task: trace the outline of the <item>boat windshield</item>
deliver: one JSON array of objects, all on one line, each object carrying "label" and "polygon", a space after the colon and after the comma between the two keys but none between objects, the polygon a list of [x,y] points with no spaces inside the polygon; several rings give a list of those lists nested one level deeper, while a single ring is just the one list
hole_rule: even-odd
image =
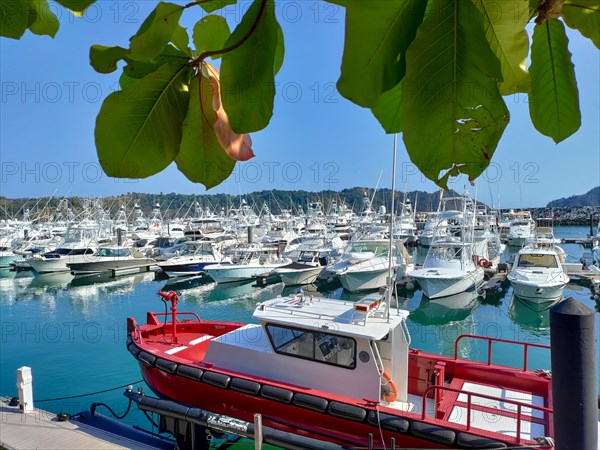
[{"label": "boat windshield", "polygon": [[334,365],[350,369],[354,369],[356,365],[355,361],[356,343],[354,339],[347,337],[335,335],[328,333],[316,332],[271,324],[267,324],[266,328],[274,350],[278,353],[285,354],[291,356]]},{"label": "boat windshield", "polygon": [[525,268],[558,268],[558,262],[556,256],[552,254],[523,254],[519,256],[519,260],[517,266]]},{"label": "boat windshield", "polygon": [[99,249],[96,253],[96,256],[105,257],[121,257],[128,256],[129,254],[128,250],[125,248],[118,248],[114,249],[108,248],[101,248],[103,249]]}]

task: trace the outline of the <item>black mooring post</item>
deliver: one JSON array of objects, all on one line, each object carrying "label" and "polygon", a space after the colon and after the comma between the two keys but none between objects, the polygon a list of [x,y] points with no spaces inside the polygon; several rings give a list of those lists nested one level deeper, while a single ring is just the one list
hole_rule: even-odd
[{"label": "black mooring post", "polygon": [[553,396],[555,439],[555,450],[590,450],[598,448],[597,385],[597,371],[594,320],[594,311],[572,298],[568,298],[550,309],[552,389]]}]

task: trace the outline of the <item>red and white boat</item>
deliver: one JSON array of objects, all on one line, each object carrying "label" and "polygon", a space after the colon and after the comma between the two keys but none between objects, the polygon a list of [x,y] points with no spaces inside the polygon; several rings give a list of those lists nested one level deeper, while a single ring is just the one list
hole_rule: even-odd
[{"label": "red and white boat", "polygon": [[[254,311],[255,324],[203,320],[195,313],[178,313],[176,293],[159,293],[172,304],[172,313],[148,313],[146,325],[138,325],[133,317],[128,319],[128,350],[138,360],[146,383],[160,396],[182,404],[251,423],[255,413],[262,414],[262,425],[293,434],[350,447],[368,447],[371,439],[374,448],[391,448],[392,437],[396,446],[419,448],[495,448],[536,444],[536,448],[551,448],[553,431],[551,381],[546,372],[528,370],[526,356],[522,367],[512,368],[491,363],[493,343],[504,340],[466,335],[458,340],[485,340],[490,353],[485,363],[459,358],[460,341],[456,343],[454,357],[431,354],[410,348],[410,338],[406,322],[408,311],[388,309],[384,296],[373,294],[357,302],[308,297],[299,290],[289,297],[280,297],[260,303]],[[542,345],[513,342],[526,355],[529,348]]]}]

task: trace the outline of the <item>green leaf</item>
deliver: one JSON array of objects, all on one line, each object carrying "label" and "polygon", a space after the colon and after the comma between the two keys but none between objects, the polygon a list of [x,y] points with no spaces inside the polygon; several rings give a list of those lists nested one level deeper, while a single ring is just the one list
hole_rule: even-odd
[{"label": "green leaf", "polygon": [[192,58],[192,53],[189,47],[189,36],[186,28],[179,24],[178,25],[174,33],[171,41],[174,46],[189,57]]},{"label": "green leaf", "polygon": [[273,0],[255,0],[250,8],[227,41],[225,45],[230,46],[246,39],[238,48],[223,55],[221,66],[221,94],[223,106],[228,115],[232,129],[237,133],[241,134],[261,130],[268,124],[272,115],[275,91],[274,80],[274,65],[277,42],[277,22],[275,16]]},{"label": "green leaf", "polygon": [[60,4],[64,7],[71,11],[77,16],[82,16],[82,13],[92,4],[97,0],[56,0],[56,2]]},{"label": "green leaf", "polygon": [[[216,136],[212,126],[216,120],[216,115],[212,107],[212,92],[208,79],[203,76],[202,83],[202,90],[200,91],[198,83],[198,75],[192,79],[190,87],[190,101],[186,117],[183,124],[183,132],[180,149],[175,161],[179,169],[190,181],[204,184],[207,190],[219,184],[231,174],[236,163],[225,153]],[[202,109],[199,105],[202,101]]]},{"label": "green leaf", "polygon": [[177,64],[183,64],[188,62],[189,58],[187,54],[169,44],[165,47],[160,55],[153,60],[149,61],[139,61],[133,60],[128,54],[125,58],[127,64],[123,69],[124,73],[129,77],[138,79],[143,78],[156,70],[167,62],[171,62]]},{"label": "green leaf", "polygon": [[550,137],[557,143],[569,137],[579,129],[581,122],[578,91],[571,55],[568,49],[568,39],[565,33],[564,25],[557,19],[549,19],[545,23],[534,26],[533,40],[531,50],[531,64],[529,69],[531,77],[531,86],[529,96],[529,108],[532,121],[536,129],[542,134]]},{"label": "green leaf", "polygon": [[212,0],[214,1],[209,1],[205,3],[201,3],[200,5],[203,10],[209,13],[211,13],[220,9],[228,5],[236,4],[237,0]]},{"label": "green leaf", "polygon": [[376,105],[380,95],[397,85],[403,79],[406,69],[405,53],[408,47],[413,40],[424,15],[427,3],[421,0],[404,0],[400,1],[376,0],[366,2],[362,0],[347,0],[345,43],[340,78],[336,86],[342,95],[360,106],[372,107]]},{"label": "green leaf", "polygon": [[114,72],[117,68],[117,62],[126,57],[128,50],[117,46],[112,47],[100,45],[93,45],[90,49],[90,63],[95,70],[99,73],[107,74]]},{"label": "green leaf", "polygon": [[488,165],[509,119],[508,110],[498,89],[497,80],[501,78],[501,64],[490,48],[486,39],[481,12],[469,1],[459,0],[431,0],[424,20],[406,54],[407,71],[403,83],[403,101],[401,107],[401,119],[404,141],[411,160],[427,177],[446,190],[447,176],[459,173],[467,174],[471,180],[479,176]]},{"label": "green leaf", "polygon": [[53,37],[55,36],[60,26],[58,18],[55,15],[50,9],[47,0],[29,0],[30,6],[31,4],[30,14],[35,16],[34,20],[29,25],[30,31],[38,35],[47,35]]},{"label": "green leaf", "polygon": [[130,44],[130,58],[139,61],[152,61],[160,55],[164,48],[171,40],[177,29],[183,10],[182,6],[171,3],[164,2],[160,2],[152,12],[145,20],[135,36],[132,37]]},{"label": "green leaf", "polygon": [[525,27],[530,17],[529,8],[529,0],[519,0],[499,2],[495,0],[474,0],[475,6],[482,12],[487,39],[493,52],[500,61],[502,72],[502,81],[499,85],[502,95],[509,95],[521,92],[527,92],[529,88],[529,75],[526,69],[526,61],[529,48],[528,36]]},{"label": "green leaf", "polygon": [[28,3],[22,0],[2,0],[0,3],[0,36],[16,39],[20,39],[27,29],[29,16]]},{"label": "green leaf", "polygon": [[394,87],[381,95],[376,105],[371,111],[387,133],[398,133],[402,131],[402,126],[400,110],[402,100],[403,90],[402,81]]},{"label": "green leaf", "polygon": [[562,13],[562,17],[567,26],[571,28],[576,29],[584,36],[592,40],[592,41],[597,48],[600,48],[600,2],[597,0],[565,0],[563,4]]},{"label": "green leaf", "polygon": [[283,65],[285,52],[285,46],[284,35],[281,26],[277,22],[277,44],[275,52],[274,69],[274,74],[277,74]]},{"label": "green leaf", "polygon": [[[195,25],[193,31],[193,41],[198,55],[204,52],[220,50],[224,48],[225,43],[231,34],[229,27],[224,17],[215,15],[208,15],[199,20]],[[212,58],[215,59],[220,58],[220,54]]]},{"label": "green leaf", "polygon": [[144,178],[159,172],[170,164],[178,153],[182,134],[182,124],[187,112],[189,97],[187,82],[191,69],[186,65],[168,63],[146,77],[133,83],[124,90],[112,93],[105,100],[96,121],[95,135],[96,147],[100,163],[105,173],[110,176],[126,178]]}]

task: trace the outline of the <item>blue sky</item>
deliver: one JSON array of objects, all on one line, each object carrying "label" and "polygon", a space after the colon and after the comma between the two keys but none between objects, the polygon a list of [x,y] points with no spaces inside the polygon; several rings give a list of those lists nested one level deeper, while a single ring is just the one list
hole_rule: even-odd
[{"label": "blue sky", "polygon": [[[97,160],[93,135],[95,120],[103,99],[118,85],[119,71],[109,75],[97,74],[89,64],[89,47],[94,44],[128,46],[128,41],[154,6],[154,1],[102,0],[91,6],[81,20],[54,4],[51,8],[60,15],[61,27],[55,39],[28,33],[19,41],[0,39],[0,158],[1,168],[0,195],[8,197],[65,196],[105,196],[131,192],[204,194],[213,193],[243,194],[253,191],[275,189],[336,190],[356,186],[391,187],[392,137],[385,134],[370,112],[347,101],[336,90],[343,47],[344,9],[321,1],[277,1],[277,14],[284,31],[286,51],[284,64],[276,79],[277,89],[274,117],[266,129],[252,135],[255,159],[237,165],[233,175],[221,185],[208,191],[201,185],[191,183],[172,165],[160,174],[141,180],[112,179],[103,174]],[[583,193],[600,184],[600,54],[591,42],[568,28],[568,34],[580,92],[582,126],[576,134],[558,145],[536,132],[530,121],[526,94],[506,97],[511,119],[487,172],[477,180],[479,199],[490,204],[516,208],[542,206],[552,199]],[[401,139],[398,139],[397,189],[436,191],[435,185],[420,175],[409,159]],[[245,7],[239,5],[226,7],[223,13],[231,25],[238,22]],[[184,25],[190,29],[201,14],[199,7],[184,12]],[[449,185],[460,192],[465,184],[463,177]]]}]

